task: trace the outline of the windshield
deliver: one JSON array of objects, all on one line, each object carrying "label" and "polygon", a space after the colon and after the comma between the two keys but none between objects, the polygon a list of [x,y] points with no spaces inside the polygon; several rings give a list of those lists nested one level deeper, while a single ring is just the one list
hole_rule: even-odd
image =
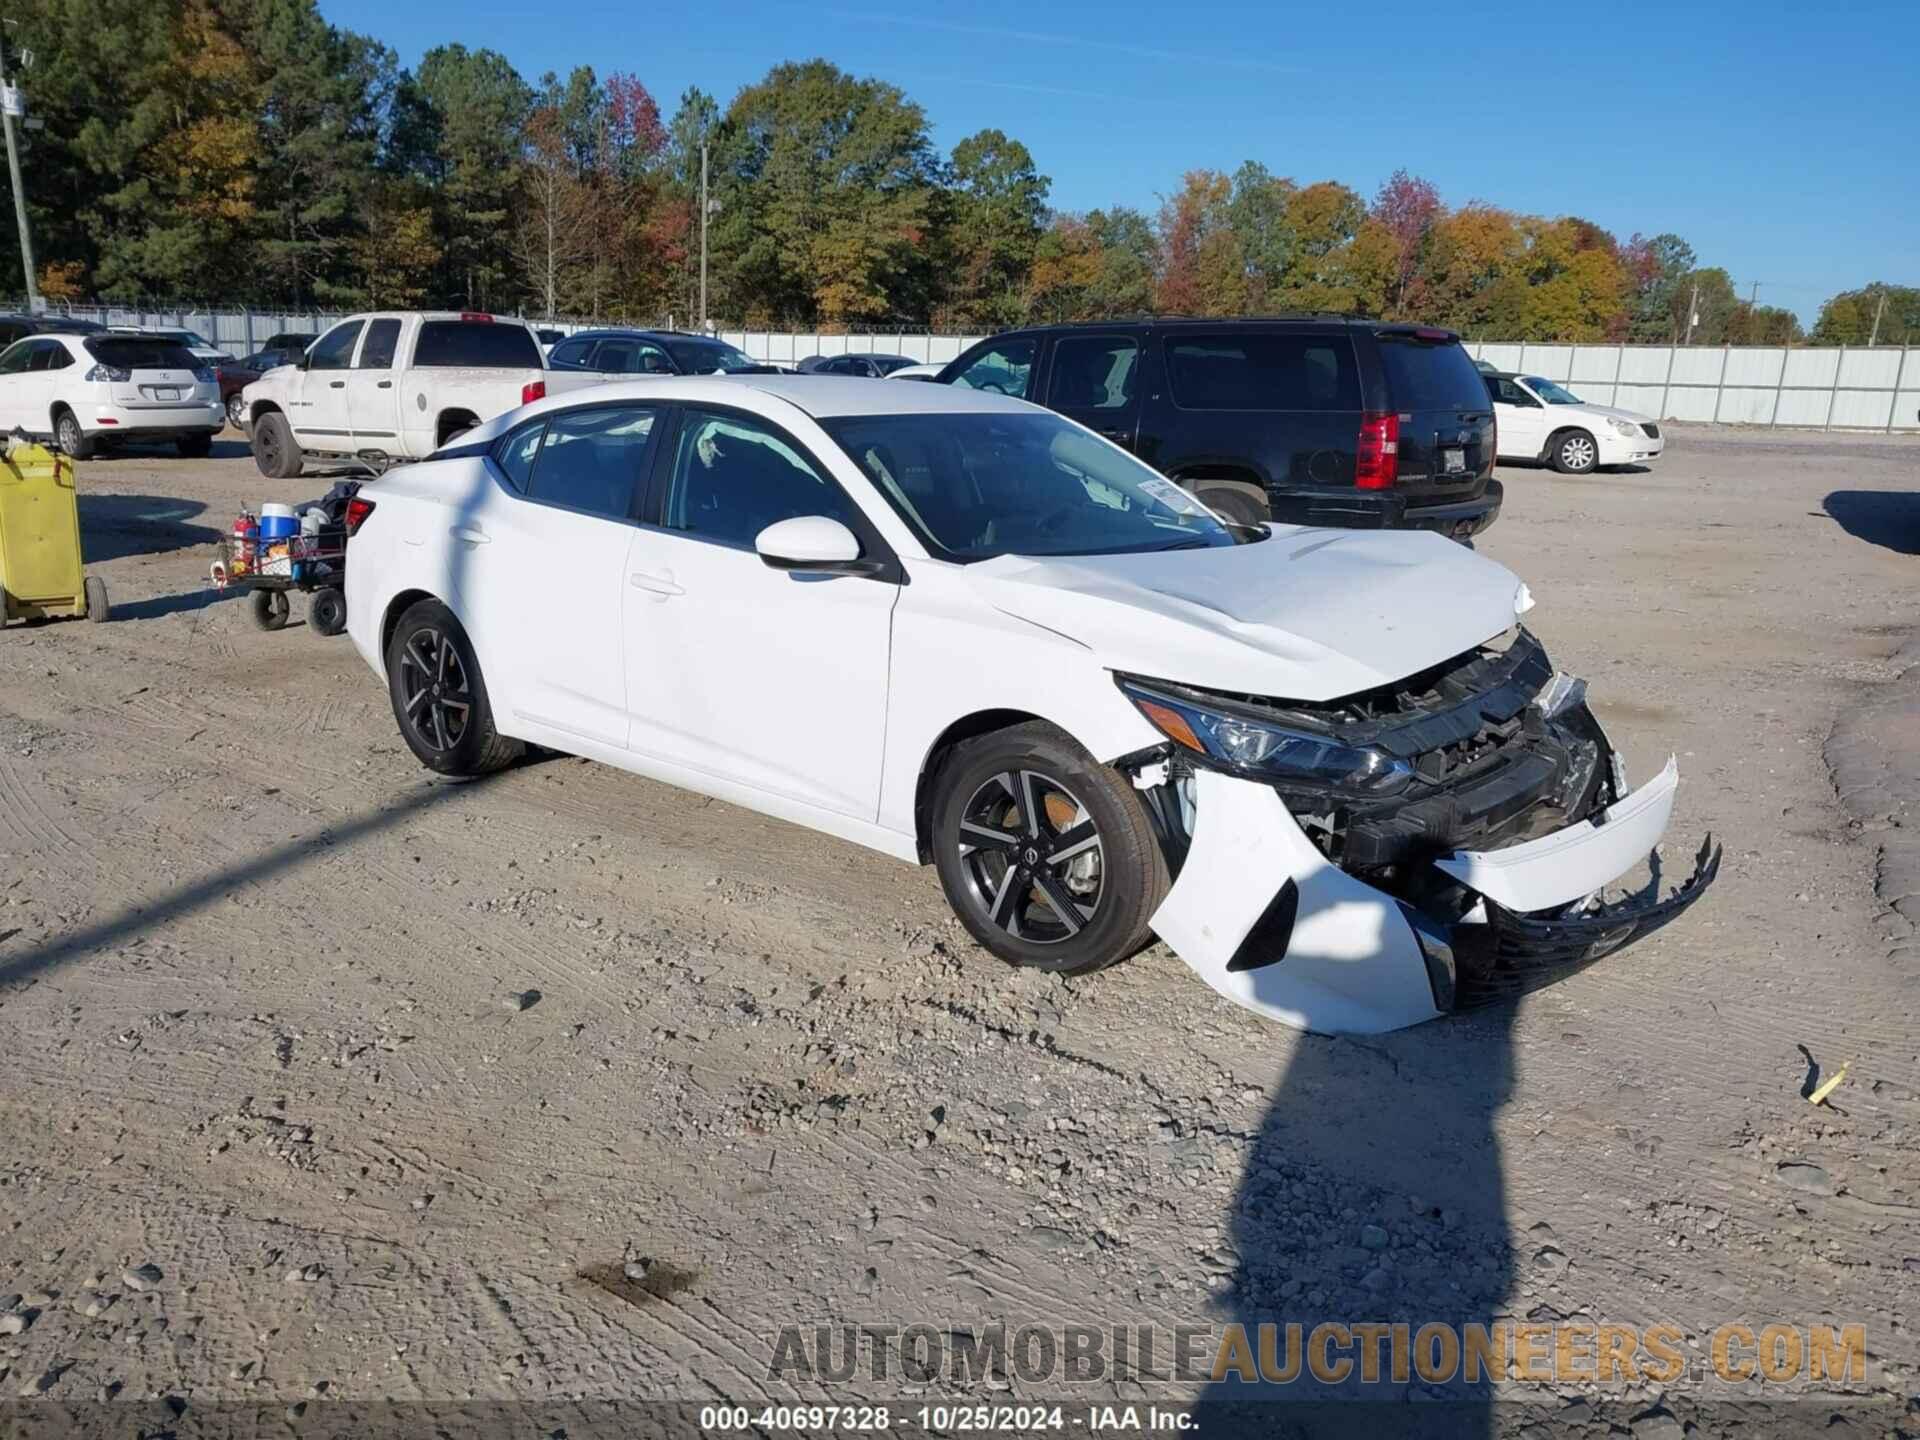
[{"label": "windshield", "polygon": [[1050,555],[1099,554],[1232,545],[1235,535],[1204,506],[1153,470],[1059,417],[1045,414],[937,413],[835,418],[820,421],[936,556],[965,562],[1011,554]]},{"label": "windshield", "polygon": [[679,369],[688,374],[732,373],[766,368],[738,349],[724,342],[701,340],[666,340],[665,344]]},{"label": "windshield", "polygon": [[1569,391],[1547,379],[1529,376],[1523,378],[1525,385],[1539,398],[1547,404],[1556,405],[1576,405],[1585,403]]}]

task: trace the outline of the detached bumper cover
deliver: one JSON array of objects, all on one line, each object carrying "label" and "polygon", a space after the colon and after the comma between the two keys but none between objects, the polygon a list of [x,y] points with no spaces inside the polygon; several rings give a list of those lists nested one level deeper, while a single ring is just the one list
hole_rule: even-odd
[{"label": "detached bumper cover", "polygon": [[1156,932],[1216,991],[1246,1008],[1296,1027],[1326,1033],[1377,1033],[1416,1024],[1448,1010],[1516,994],[1589,962],[1670,921],[1699,898],[1718,873],[1719,849],[1707,842],[1692,878],[1670,898],[1659,898],[1657,858],[1647,891],[1595,909],[1587,901],[1655,850],[1670,817],[1678,770],[1671,760],[1658,776],[1596,818],[1529,842],[1498,850],[1454,853],[1431,862],[1481,900],[1462,922],[1433,917],[1332,864],[1302,831],[1279,796],[1267,786],[1206,770],[1195,774],[1195,825],[1182,873],[1151,922]]}]

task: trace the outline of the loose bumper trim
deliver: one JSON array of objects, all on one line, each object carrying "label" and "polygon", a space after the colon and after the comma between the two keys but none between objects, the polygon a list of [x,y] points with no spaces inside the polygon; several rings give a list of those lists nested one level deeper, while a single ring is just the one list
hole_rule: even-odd
[{"label": "loose bumper trim", "polygon": [[1455,1008],[1471,1008],[1509,998],[1556,981],[1666,925],[1690,908],[1717,879],[1723,849],[1709,834],[1697,854],[1691,878],[1663,899],[1658,896],[1658,870],[1646,888],[1636,894],[1592,909],[1574,909],[1560,914],[1512,912],[1491,901],[1487,902],[1488,924],[1454,927],[1454,952],[1458,969]]}]

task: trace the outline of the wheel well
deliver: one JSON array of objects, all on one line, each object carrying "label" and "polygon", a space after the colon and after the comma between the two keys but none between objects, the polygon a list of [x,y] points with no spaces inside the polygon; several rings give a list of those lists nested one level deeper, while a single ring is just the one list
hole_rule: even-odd
[{"label": "wheel well", "polygon": [[261,418],[270,413],[280,413],[281,407],[270,401],[258,401],[253,404],[248,419],[250,426],[258,423]]},{"label": "wheel well", "polygon": [[479,417],[469,410],[457,409],[441,412],[436,421],[436,448],[446,444],[450,437],[450,432],[456,428],[463,430],[473,428],[479,424]]},{"label": "wheel well", "polygon": [[1552,432],[1547,439],[1542,454],[1550,454],[1566,436],[1576,433],[1585,434],[1594,439],[1591,429],[1583,425],[1569,424],[1560,427]]},{"label": "wheel well", "polygon": [[64,413],[73,413],[70,406],[64,402],[55,402],[50,409],[49,416],[51,425],[57,426],[60,416]]},{"label": "wheel well", "polygon": [[961,744],[988,734],[1044,718],[1027,712],[1009,709],[997,709],[977,712],[953,722],[936,739],[928,751],[918,776],[915,798],[915,824],[917,845],[922,863],[929,863],[932,857],[931,816],[933,782],[951,754]]},{"label": "wheel well", "polygon": [[432,593],[422,590],[408,590],[400,593],[390,602],[382,620],[380,636],[380,653],[383,663],[393,635],[400,619],[408,608],[419,601],[437,599]]}]

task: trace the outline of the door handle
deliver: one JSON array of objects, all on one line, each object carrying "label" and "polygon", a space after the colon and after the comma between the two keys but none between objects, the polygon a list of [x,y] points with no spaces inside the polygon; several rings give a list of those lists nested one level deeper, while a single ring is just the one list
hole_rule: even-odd
[{"label": "door handle", "polygon": [[336,380],[329,383],[329,388],[344,388],[346,383],[344,380]]},{"label": "door handle", "polygon": [[393,383],[390,379],[377,382],[376,388],[385,389],[391,389]]},{"label": "door handle", "polygon": [[490,537],[482,530],[475,527],[453,527],[450,533],[455,539],[472,544],[483,544],[490,543]]},{"label": "door handle", "polygon": [[658,577],[638,572],[630,573],[630,583],[635,588],[649,593],[662,600],[685,593],[684,589],[673,582],[670,570],[664,577]]}]

